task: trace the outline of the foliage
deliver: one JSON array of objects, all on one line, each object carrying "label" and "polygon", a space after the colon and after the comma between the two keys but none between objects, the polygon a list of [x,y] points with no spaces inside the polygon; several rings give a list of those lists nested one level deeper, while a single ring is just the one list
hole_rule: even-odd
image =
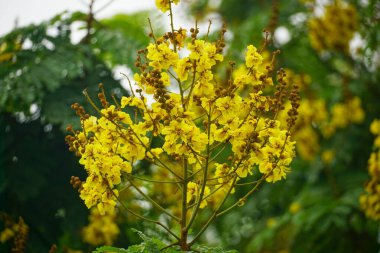
[{"label": "foliage", "polygon": [[[296,139],[297,156],[293,161],[286,180],[260,187],[253,196],[245,199],[245,204],[237,207],[212,223],[198,241],[201,245],[194,244],[192,250],[196,252],[226,252],[220,249],[204,245],[222,245],[226,248],[234,248],[241,252],[374,252],[378,249],[377,238],[378,228],[377,213],[376,177],[377,161],[376,141],[369,131],[371,122],[380,117],[379,62],[375,59],[379,53],[380,27],[377,0],[316,1],[310,0],[274,0],[268,1],[228,0],[216,1],[187,1],[190,5],[178,5],[196,17],[199,27],[207,26],[210,17],[215,28],[221,19],[228,24],[225,38],[224,63],[213,67],[214,78],[220,83],[227,84],[231,72],[234,78],[244,72],[246,45],[255,43],[265,62],[270,61],[270,52],[280,50],[274,67],[282,66],[288,83],[299,85],[301,94],[299,114],[292,137]],[[18,233],[19,216],[23,217],[29,229],[26,241],[26,252],[46,252],[54,242],[58,245],[58,252],[71,252],[74,248],[89,252],[94,248],[81,241],[81,228],[85,226],[88,213],[76,194],[67,183],[71,175],[86,176],[63,142],[65,127],[70,122],[76,130],[81,124],[70,106],[74,101],[84,105],[89,114],[96,114],[81,92],[86,89],[91,98],[98,93],[98,83],[104,83],[104,94],[114,95],[117,102],[125,94],[113,72],[116,66],[125,65],[135,72],[140,69],[133,64],[139,50],[149,44],[146,18],[153,13],[120,14],[104,20],[98,20],[92,14],[79,13],[61,13],[47,22],[17,29],[0,38],[0,179],[0,225],[0,241],[9,240],[4,244],[0,244],[0,251],[9,252],[14,245],[15,236],[25,238],[25,233]],[[141,223],[132,215],[121,216],[122,212],[116,212],[115,222],[119,224],[120,236],[111,244],[122,248],[107,246],[98,248],[96,252],[135,252],[156,251],[173,241],[170,235],[147,221]],[[140,182],[136,177],[157,181],[172,180],[169,173],[159,170],[146,161],[134,166],[133,182],[151,197],[162,203],[164,208],[176,216],[181,213],[177,206],[180,188]],[[120,189],[120,198],[129,202],[128,208],[150,219],[165,220],[158,210],[135,191]],[[211,200],[199,215],[199,221],[194,221],[194,229],[189,230],[189,237],[193,238],[212,213],[209,208],[213,205]],[[249,188],[249,185],[240,185],[224,204],[233,206]],[[205,30],[196,35],[199,40],[216,41],[221,35],[212,28],[206,36]],[[75,25],[85,34],[79,42],[72,42]],[[227,146],[219,155],[218,162],[228,159],[232,148]],[[162,147],[164,140],[153,136],[151,142],[154,148]],[[160,0],[161,9],[170,11],[168,0]],[[342,10],[348,7],[352,12],[348,21]],[[357,48],[347,43],[352,37],[359,42]],[[231,59],[237,60],[232,70],[226,63]],[[281,31],[290,35],[287,40],[281,40]],[[87,226],[97,231],[103,231],[90,222]],[[179,253],[178,245],[165,250]],[[138,228],[146,234],[132,232],[130,227]],[[196,122],[196,127],[203,129],[202,122]],[[261,174],[255,171],[254,178],[259,179]],[[91,239],[107,238],[102,234]],[[78,185],[82,183],[74,178],[72,182]],[[140,54],[140,60],[145,61],[144,54]],[[334,13],[325,15],[328,8]],[[264,43],[267,50],[260,51]]]},{"label": "foliage", "polygon": [[[3,66],[1,75],[0,105],[5,112],[22,112],[29,116],[30,105],[42,106],[43,114],[43,119],[50,123],[66,126],[70,122],[76,121],[70,118],[74,115],[69,106],[76,101],[82,101],[81,91],[88,88],[90,93],[97,89],[97,82],[107,82],[107,88],[120,95],[121,90],[114,90],[120,84],[113,79],[109,65],[122,64],[121,60],[128,63],[134,62],[135,56],[130,53],[125,54],[115,53],[125,46],[124,52],[136,51],[148,42],[140,37],[145,32],[137,26],[146,13],[136,14],[132,17],[126,16],[116,16],[99,24],[92,37],[93,43],[88,43],[83,39],[82,43],[72,44],[72,32],[71,27],[74,22],[84,22],[87,15],[80,13],[72,14],[62,14],[55,17],[50,21],[39,25],[32,25],[28,27],[17,29],[8,34],[0,40],[3,55],[11,55],[7,61],[2,61]],[[109,54],[122,58],[109,59]],[[63,104],[58,98],[68,98]],[[89,82],[96,85],[88,86]]]},{"label": "foliage", "polygon": [[[273,35],[273,42],[269,47],[280,49],[279,64],[291,70],[292,82],[307,81],[301,84],[300,120],[296,124],[296,132],[294,136],[297,142],[298,157],[292,164],[292,172],[286,182],[271,188],[263,188],[256,196],[255,200],[248,201],[239,211],[249,218],[241,218],[236,214],[231,214],[218,224],[215,229],[225,245],[230,245],[244,252],[327,252],[333,249],[339,252],[370,252],[376,250],[376,232],[378,225],[366,219],[360,209],[358,200],[367,177],[365,170],[373,140],[368,131],[369,123],[379,115],[379,66],[375,59],[374,52],[378,52],[379,24],[376,20],[376,1],[370,1],[366,5],[359,1],[328,1],[323,5],[321,1],[265,1],[249,5],[237,5],[234,1],[224,0],[217,8],[207,1],[192,5],[192,11],[199,17],[208,17],[211,11],[219,14],[223,20],[232,21],[229,27],[232,45],[227,53],[232,56],[237,56],[245,41],[255,38],[261,40],[260,35],[263,28]],[[347,6],[353,13],[347,23],[354,22],[356,15],[358,24],[346,26],[345,20],[330,23],[331,27],[340,23],[338,28],[330,27],[334,34],[323,34],[322,40],[332,40],[342,38],[347,35],[359,37],[363,39],[359,48],[347,50],[349,38],[340,49],[328,48],[315,48],[310,22],[317,17],[341,19]],[[353,96],[361,99],[361,106],[346,111],[347,103]],[[284,30],[290,34],[289,41],[282,42],[277,33]],[[339,121],[347,121],[328,135],[326,130]],[[336,8],[334,17],[324,14],[329,9]],[[358,110],[362,111],[356,122],[351,121]],[[240,234],[235,231],[244,224],[244,230]],[[323,32],[325,28],[318,26],[319,32]],[[281,191],[279,187],[285,187],[287,191]],[[343,241],[339,238],[352,238]]]},{"label": "foliage", "polygon": [[144,24],[147,24],[146,20],[148,15],[146,12],[131,14],[133,15],[118,14],[109,19],[102,20],[102,24],[101,25],[106,27],[106,29],[98,29],[93,36],[95,41],[94,46],[100,49],[98,53],[100,57],[112,66],[119,65],[126,65],[133,69],[135,60],[137,56],[137,51],[135,50],[141,48],[149,42],[143,31]]},{"label": "foliage", "polygon": [[[165,243],[161,242],[158,238],[152,238],[147,236],[141,232],[136,230],[140,237],[144,241],[138,245],[133,245],[125,249],[107,246],[100,247],[92,252],[99,253],[107,252],[124,253],[157,253],[161,252],[168,253],[178,253],[183,251],[174,248],[170,248],[162,249],[165,247]],[[205,253],[238,253],[233,250],[224,250],[220,247],[209,247],[202,245],[194,245],[194,251],[186,251],[190,253],[194,252]]]},{"label": "foliage", "polygon": [[[0,190],[1,210],[15,218],[19,216],[23,217],[30,228],[26,249],[31,252],[47,252],[51,245],[60,241],[65,245],[69,244],[73,247],[82,245],[78,231],[85,223],[87,213],[67,184],[71,175],[77,174],[79,166],[68,153],[64,140],[64,133],[68,122],[79,125],[74,112],[70,108],[71,103],[85,100],[81,93],[85,88],[91,94],[97,91],[97,84],[104,82],[107,92],[120,96],[126,93],[115,78],[110,67],[120,63],[120,59],[110,62],[107,56],[107,51],[102,48],[104,42],[96,39],[102,33],[107,39],[107,48],[109,52],[136,50],[146,44],[146,40],[140,39],[145,32],[139,25],[146,13],[134,14],[131,18],[127,15],[110,18],[104,21],[96,20],[92,34],[86,34],[78,43],[73,40],[73,33],[78,34],[73,26],[78,25],[86,31],[89,14],[79,13],[63,13],[41,24],[18,28],[0,38],[0,150],[1,186]],[[124,54],[123,60],[129,62],[134,61],[134,54]],[[0,244],[0,251],[9,249],[13,243]],[[3,221],[5,229],[14,223]],[[129,42],[136,37],[134,44]],[[93,39],[87,40],[88,35]]]}]

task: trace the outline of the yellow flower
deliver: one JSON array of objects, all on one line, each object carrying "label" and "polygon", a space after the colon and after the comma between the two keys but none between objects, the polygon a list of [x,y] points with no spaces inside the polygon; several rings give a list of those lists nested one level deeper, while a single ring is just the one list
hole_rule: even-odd
[{"label": "yellow flower", "polygon": [[182,28],[179,29],[179,30],[175,32],[175,38],[177,45],[175,45],[179,48],[182,48],[184,46],[184,42],[186,38],[186,36],[187,30]]},{"label": "yellow flower", "polygon": [[276,218],[275,218],[271,217],[273,218],[268,218],[266,224],[268,228],[272,228],[276,226],[277,225],[277,221]]},{"label": "yellow flower", "polygon": [[247,48],[246,57],[245,55],[246,64],[247,68],[256,68],[262,63],[263,59],[262,55],[257,52],[257,48],[252,45],[249,45]]},{"label": "yellow flower", "polygon": [[376,119],[374,120],[373,121],[370,126],[370,130],[372,134],[377,135],[379,135],[380,133],[380,120]]},{"label": "yellow flower", "polygon": [[140,109],[145,109],[144,103],[146,103],[146,101],[144,100],[142,100],[136,97],[127,97],[123,96],[121,99],[121,108],[125,108],[127,106],[134,106]]},{"label": "yellow flower", "polygon": [[[193,182],[189,182],[187,185],[187,203],[189,203],[194,200],[195,200],[200,197],[200,188],[197,184]],[[206,207],[207,205],[207,199],[206,197],[210,194],[210,190],[209,187],[206,186],[204,190],[203,199],[201,202],[199,207],[202,208]]]},{"label": "yellow flower", "polygon": [[149,157],[153,159],[154,157],[152,156],[159,157],[160,154],[163,153],[163,149],[161,148],[153,148],[153,150],[152,148],[148,154],[148,158]]},{"label": "yellow flower", "polygon": [[2,232],[1,230],[0,237],[0,242],[3,243],[4,243],[15,236],[16,235],[17,229],[7,228],[5,228]]},{"label": "yellow flower", "polygon": [[175,68],[175,72],[176,72],[178,77],[182,82],[187,80],[188,78],[188,72],[191,67],[191,63],[189,59],[189,58],[186,57],[181,59],[177,62],[177,66]]},{"label": "yellow flower", "polygon": [[298,202],[295,202],[291,203],[291,204],[289,208],[289,212],[292,214],[294,214],[298,213],[301,208],[301,206]]},{"label": "yellow flower", "polygon": [[169,48],[169,44],[166,42],[164,42],[160,44],[159,45],[150,43],[148,47],[146,48],[148,49],[147,58],[150,60],[149,65],[156,69],[160,71],[162,69],[169,69],[169,67],[178,65],[177,64],[178,58],[178,54]]},{"label": "yellow flower", "polygon": [[196,199],[198,190],[198,186],[197,184],[193,182],[189,182],[187,185],[187,203],[191,202],[194,199]]},{"label": "yellow flower", "polygon": [[322,160],[325,164],[330,165],[335,156],[335,152],[332,150],[325,150],[326,151],[323,151],[322,156]]},{"label": "yellow flower", "polygon": [[96,208],[92,208],[90,212],[89,219],[88,217],[90,223],[82,229],[82,237],[84,241],[90,244],[95,246],[104,245],[112,245],[116,238],[120,232],[118,227],[115,222],[116,216],[114,213],[109,213],[106,215],[102,215]]},{"label": "yellow flower", "polygon": [[213,84],[207,81],[200,81],[196,82],[193,93],[194,93],[194,95],[201,97],[213,97],[215,93]]},{"label": "yellow flower", "polygon": [[170,2],[175,3],[173,4],[178,4],[179,0],[156,0],[156,4],[157,8],[163,12],[165,12],[169,10],[170,8]]},{"label": "yellow flower", "polygon": [[377,143],[379,139],[379,133],[377,127],[380,120],[376,119],[371,123],[370,130],[372,133],[376,134],[376,138],[374,142],[374,146],[375,150],[371,153],[368,162],[368,171],[371,178],[366,184],[365,189],[365,193],[360,196],[359,200],[361,209],[365,212],[366,216],[376,221],[380,221],[380,152],[379,147]]}]

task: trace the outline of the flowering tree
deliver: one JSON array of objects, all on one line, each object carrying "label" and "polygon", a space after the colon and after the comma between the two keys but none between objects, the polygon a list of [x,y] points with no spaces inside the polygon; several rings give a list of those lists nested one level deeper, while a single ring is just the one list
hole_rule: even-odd
[{"label": "flowering tree", "polygon": [[[213,220],[235,207],[243,204],[258,188],[264,182],[275,182],[285,178],[290,170],[289,166],[294,156],[294,143],[289,134],[296,120],[299,103],[298,87],[287,84],[284,70],[278,70],[275,81],[272,76],[276,51],[268,62],[263,60],[263,48],[259,50],[251,44],[246,48],[244,69],[238,76],[232,76],[235,63],[229,62],[230,76],[226,83],[218,81],[215,75],[215,66],[223,63],[224,34],[226,29],[222,28],[219,39],[211,43],[207,36],[203,39],[198,39],[199,27],[190,29],[191,38],[187,38],[187,30],[182,28],[175,29],[173,24],[172,1],[157,1],[157,7],[164,12],[169,11],[171,30],[158,38],[152,30],[150,36],[153,41],[145,50],[140,50],[136,63],[141,72],[134,75],[134,80],[140,88],[135,91],[131,90],[132,95],[110,104],[103,89],[98,96],[102,107],[97,106],[88,93],[83,92],[99,116],[88,115],[83,107],[77,104],[71,106],[81,118],[82,131],[74,131],[70,126],[67,130],[73,133],[65,138],[89,176],[84,183],[78,178],[72,178],[73,185],[79,189],[80,195],[88,208],[97,206],[100,214],[113,214],[118,203],[129,214],[158,225],[171,235],[174,241],[166,247],[178,245],[181,250],[189,250]],[[179,213],[174,213],[149,195],[138,182],[174,186]],[[131,210],[125,202],[118,197],[123,190],[133,191],[140,195],[163,215],[164,220],[155,220]],[[149,179],[140,165],[144,159],[154,165],[152,174],[162,170],[167,172],[166,181],[160,181]],[[242,185],[250,185],[250,189],[233,204],[224,205],[229,195]],[[201,226],[189,240],[189,232],[205,208],[209,211]],[[284,110],[287,98],[290,102],[285,122],[280,122],[278,116]],[[231,151],[227,159],[221,159],[220,154],[227,149]],[[148,104],[145,94],[153,94],[154,103]],[[154,145],[153,138],[160,139],[160,145]]]},{"label": "flowering tree", "polygon": [[[346,0],[279,0],[257,1],[253,5],[250,0],[190,1],[179,6],[197,20],[191,30],[173,24],[176,0],[155,1],[157,6],[168,18],[169,32],[163,33],[153,13],[121,14],[99,21],[97,4],[90,0],[88,13],[63,13],[44,23],[14,30],[0,39],[0,163],[6,179],[0,183],[0,197],[6,205],[0,209],[0,251],[41,251],[86,252],[101,245],[95,252],[175,252],[182,251],[222,253],[227,251],[213,245],[248,253],[289,252],[372,252],[378,249],[379,193],[379,98],[379,38],[378,5],[376,1]],[[87,31],[79,42],[73,42],[71,34],[79,22]],[[78,159],[70,154],[63,137],[68,122],[72,123],[66,140]],[[130,82],[129,96],[119,87],[120,77]],[[70,182],[80,193],[66,191],[68,178],[75,173]],[[120,64],[132,70],[124,75],[119,73]],[[150,34],[146,37],[147,15],[153,18],[149,20]]]}]

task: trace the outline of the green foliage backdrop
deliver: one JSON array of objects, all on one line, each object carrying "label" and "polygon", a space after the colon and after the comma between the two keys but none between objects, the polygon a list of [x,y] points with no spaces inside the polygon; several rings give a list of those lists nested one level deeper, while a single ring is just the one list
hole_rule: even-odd
[{"label": "green foliage backdrop", "polygon": [[[278,65],[285,67],[300,75],[305,74],[311,78],[310,91],[312,97],[324,99],[328,112],[339,102],[345,99],[345,92],[360,97],[365,117],[363,121],[338,130],[331,138],[325,138],[320,127],[315,123],[312,128],[317,132],[320,148],[311,161],[299,157],[292,163],[292,172],[285,181],[263,187],[242,206],[216,222],[201,242],[219,245],[242,252],[311,252],[376,252],[380,246],[377,241],[378,223],[367,219],[360,208],[358,199],[368,178],[367,162],[374,139],[369,132],[369,126],[373,119],[380,117],[380,72],[374,56],[380,50],[379,1],[371,0],[365,5],[359,0],[347,1],[357,9],[360,24],[357,32],[365,42],[358,54],[346,54],[334,51],[323,53],[316,51],[310,43],[307,21],[312,15],[306,3],[297,0],[281,1],[222,0],[216,8],[209,0],[201,0],[185,5],[190,16],[196,16],[199,22],[206,22],[210,14],[216,14],[226,23],[231,37],[225,58],[241,58],[245,45],[252,43],[259,47],[263,42],[263,28],[272,33],[279,27],[285,27],[292,37],[284,45],[275,41],[267,47],[271,50],[281,49]],[[80,230],[87,222],[88,212],[78,196],[69,184],[70,176],[79,174],[83,171],[64,143],[65,129],[68,123],[80,125],[78,119],[70,107],[75,101],[88,106],[82,91],[86,88],[91,96],[96,97],[99,83],[104,83],[107,94],[113,94],[117,97],[127,94],[112,72],[117,65],[126,65],[133,70],[137,51],[149,43],[146,18],[152,13],[142,12],[130,15],[119,14],[107,19],[91,21],[91,14],[79,13],[63,13],[46,22],[16,29],[0,39],[0,211],[7,214],[8,219],[16,220],[21,215],[30,228],[26,252],[47,252],[52,244],[57,244],[60,252],[70,252],[69,249],[80,249],[88,253],[94,248],[81,241]],[[145,231],[150,235],[159,236],[149,225],[117,217],[122,231],[115,245],[125,248],[132,244],[139,244],[141,235],[144,243],[119,252],[156,252],[162,246],[161,242],[130,230],[130,226]],[[88,34],[78,43],[72,43],[73,24],[81,24],[82,29]],[[333,150],[334,154],[329,164],[323,161],[323,152]],[[0,245],[0,251],[8,252],[12,246],[10,242]],[[104,247],[96,252],[103,252],[116,249]],[[297,15],[302,18],[299,23],[293,22]],[[215,252],[210,249],[201,249],[205,252]]]},{"label": "green foliage backdrop", "polygon": [[[78,23],[86,30],[88,14],[80,13],[63,13],[44,23],[16,29],[0,39],[1,50],[0,73],[0,168],[1,178],[0,195],[1,211],[11,215],[16,221],[19,216],[23,217],[30,228],[30,234],[27,247],[27,252],[47,252],[52,244],[62,244],[61,249],[78,247],[83,244],[80,238],[80,230],[86,224],[88,212],[69,183],[71,175],[80,175],[80,166],[69,152],[64,140],[66,127],[69,123],[79,126],[79,121],[70,107],[74,102],[86,103],[82,90],[87,89],[90,94],[96,95],[99,83],[104,83],[107,91],[118,97],[126,93],[117,79],[113,76],[112,67],[118,64],[127,64],[132,67],[137,50],[147,43],[143,24],[148,14],[118,15],[103,21],[97,21],[92,29],[89,40],[84,39],[78,43],[72,43],[73,24]],[[0,244],[0,251],[10,249],[12,243]]]}]

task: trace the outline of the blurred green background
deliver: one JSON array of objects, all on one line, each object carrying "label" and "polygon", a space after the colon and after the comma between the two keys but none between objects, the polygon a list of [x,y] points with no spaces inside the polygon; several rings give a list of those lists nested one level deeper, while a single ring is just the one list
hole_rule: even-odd
[{"label": "blurred green background", "polygon": [[[328,117],[323,121],[315,120],[322,112],[312,108],[311,118],[298,126],[310,129],[314,134],[299,137],[304,149],[312,149],[309,153],[297,156],[287,179],[275,184],[266,184],[242,206],[218,220],[202,238],[202,243],[219,245],[242,252],[364,252],[379,252],[378,222],[368,219],[360,208],[359,198],[368,179],[367,162],[372,149],[373,138],[368,129],[373,119],[380,118],[379,49],[380,32],[379,25],[380,2],[376,1],[347,1],[357,14],[356,41],[349,52],[328,48],[322,51],[312,47],[308,20],[323,13],[322,1],[275,0],[269,1],[237,0],[200,1],[185,1],[180,7],[188,16],[183,19],[207,24],[210,18],[217,29],[224,21],[228,27],[226,58],[243,60],[243,51],[249,43],[261,47],[265,28],[274,40],[266,47],[270,52],[280,48],[277,65],[292,71],[298,79],[301,75],[309,81],[302,91],[303,99],[310,101],[324,101]],[[71,175],[86,176],[74,155],[69,152],[64,140],[66,124],[79,124],[78,119],[69,106],[73,103],[87,104],[82,92],[85,88],[95,98],[99,83],[103,83],[107,93],[118,97],[129,94],[122,86],[121,75],[115,71],[121,64],[135,72],[134,62],[138,50],[144,48],[149,42],[147,35],[147,18],[158,14],[144,11],[126,15],[121,13],[106,19],[97,19],[91,12],[62,13],[43,23],[17,28],[0,38],[0,232],[22,217],[30,229],[25,252],[48,252],[51,245],[57,244],[59,252],[90,252],[95,248],[81,240],[81,230],[87,223],[88,211],[69,183]],[[354,97],[359,97],[364,116],[361,120],[350,121],[328,136],[322,131],[336,116],[333,111],[334,106],[344,103]],[[142,231],[147,230],[147,225],[121,216],[116,219],[122,231],[113,245],[124,248],[141,240],[129,228],[134,227]],[[0,237],[0,252],[11,251],[14,238]],[[78,26],[85,34],[79,42],[73,42],[72,35],[77,32]],[[343,23],[335,34],[338,38],[345,28]],[[354,108],[348,108],[347,118]],[[163,23],[155,23],[155,27],[161,27]],[[217,30],[209,36],[217,36]]]}]

